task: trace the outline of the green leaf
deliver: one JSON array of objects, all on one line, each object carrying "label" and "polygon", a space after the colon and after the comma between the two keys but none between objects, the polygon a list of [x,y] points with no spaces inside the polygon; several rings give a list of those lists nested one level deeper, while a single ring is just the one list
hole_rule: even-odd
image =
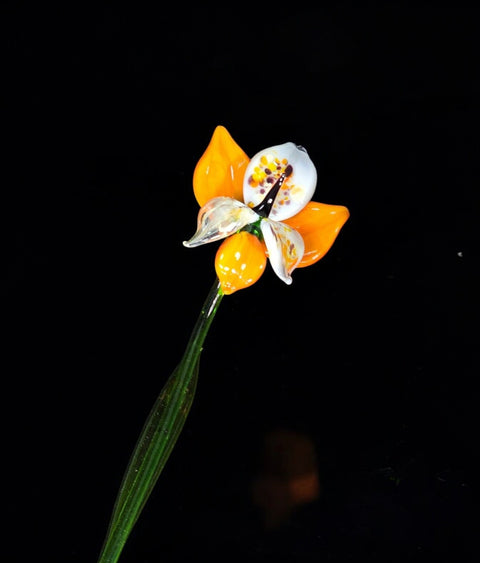
[{"label": "green leaf", "polygon": [[223,295],[217,279],[210,291],[204,304],[182,359],[163,387],[148,416],[127,466],[113,510],[106,536],[97,563],[117,563],[125,544],[167,461],[182,430],[193,402],[198,380],[200,353],[209,328]]},{"label": "green leaf", "polygon": [[126,541],[156,483],[165,465],[182,430],[193,401],[198,380],[199,360],[198,358],[187,378],[188,385],[181,384],[184,367],[181,363],[171,375],[154,404],[145,423],[127,467],[113,511],[106,540],[98,563],[112,563],[117,562]]}]

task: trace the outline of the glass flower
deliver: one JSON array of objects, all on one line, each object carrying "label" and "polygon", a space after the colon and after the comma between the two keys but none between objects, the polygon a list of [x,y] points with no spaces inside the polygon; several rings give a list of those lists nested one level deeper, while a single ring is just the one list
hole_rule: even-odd
[{"label": "glass flower", "polygon": [[[317,182],[316,170],[305,149],[290,142],[263,150],[250,160],[224,127],[218,125],[205,152],[195,167],[193,182],[195,196],[200,206],[196,234],[183,245],[193,247],[222,239],[215,261],[217,276],[202,307],[182,357],[162,388],[148,415],[125,470],[115,502],[97,563],[117,563],[127,541],[158,480],[181,433],[193,402],[198,382],[200,358],[205,340],[214,317],[224,296],[254,284],[263,273],[268,258],[276,274],[288,285],[292,282],[291,274],[294,269],[315,263],[328,251],[349,215],[348,209],[342,206],[328,205],[311,201]],[[315,479],[306,482],[310,487],[310,497],[315,494]],[[305,481],[301,485],[305,494]]]},{"label": "glass flower", "polygon": [[233,139],[225,127],[217,126],[207,148],[195,167],[193,178],[194,194],[200,206],[197,222],[197,229],[193,237],[182,244],[190,248],[211,242],[223,240],[216,254],[215,269],[224,294],[231,294],[256,282],[263,273],[268,258],[276,275],[287,284],[292,284],[292,272],[296,268],[312,265],[324,256],[330,248],[350,214],[345,206],[318,203],[311,200],[317,184],[317,172],[305,148],[289,142],[262,150],[250,159]]}]

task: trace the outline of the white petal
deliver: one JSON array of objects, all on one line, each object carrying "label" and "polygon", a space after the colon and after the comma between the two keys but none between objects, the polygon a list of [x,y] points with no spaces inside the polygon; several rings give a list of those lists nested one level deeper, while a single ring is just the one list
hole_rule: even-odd
[{"label": "white petal", "polygon": [[292,284],[292,279],[290,275],[301,260],[304,253],[304,242],[302,236],[296,231],[284,223],[280,223],[269,219],[264,219],[261,223],[261,229],[267,249],[268,256],[272,267],[275,272],[285,283]]},{"label": "white petal", "polygon": [[261,203],[280,176],[285,172],[288,176],[284,182],[276,198],[269,217],[277,221],[282,221],[298,213],[311,199],[315,190],[317,179],[317,173],[314,165],[304,148],[290,142],[268,148],[257,153],[251,160],[245,172],[243,187],[244,202],[252,208]]},{"label": "white petal", "polygon": [[231,235],[248,224],[256,221],[259,217],[254,211],[238,200],[228,197],[217,197],[208,201],[199,211],[197,222],[197,230],[194,236],[190,240],[182,242],[184,246],[191,248],[207,243],[223,239]]}]

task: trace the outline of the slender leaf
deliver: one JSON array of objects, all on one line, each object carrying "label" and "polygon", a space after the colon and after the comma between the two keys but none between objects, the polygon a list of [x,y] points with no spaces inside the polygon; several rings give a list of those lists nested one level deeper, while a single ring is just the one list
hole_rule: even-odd
[{"label": "slender leaf", "polygon": [[194,399],[198,378],[200,356],[205,338],[223,294],[217,279],[203,306],[182,359],[163,387],[148,416],[127,466],[113,510],[106,536],[97,563],[117,563],[125,544],[167,461],[182,430]]},{"label": "slender leaf", "polygon": [[192,368],[190,383],[183,388],[179,384],[179,372],[182,366],[177,367],[168,380],[154,404],[146,421],[126,470],[114,508],[107,536],[99,562],[112,563],[117,561],[126,541],[159,477],[182,430],[194,398],[198,377],[199,359]]}]

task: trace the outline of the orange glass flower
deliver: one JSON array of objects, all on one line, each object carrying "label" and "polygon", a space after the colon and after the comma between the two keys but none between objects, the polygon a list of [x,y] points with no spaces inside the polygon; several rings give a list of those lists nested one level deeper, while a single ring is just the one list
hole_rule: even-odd
[{"label": "orange glass flower", "polygon": [[295,268],[312,265],[328,252],[349,215],[348,209],[344,206],[319,203],[311,201],[317,182],[316,170],[305,149],[290,142],[262,150],[250,159],[238,145],[223,126],[217,126],[206,150],[195,167],[193,178],[194,194],[201,208],[198,215],[197,230],[193,237],[183,243],[187,247],[195,247],[210,242],[225,239],[216,253],[215,268],[224,294],[231,294],[256,282],[263,273],[267,258],[276,274],[287,284],[292,284],[291,274]]}]

